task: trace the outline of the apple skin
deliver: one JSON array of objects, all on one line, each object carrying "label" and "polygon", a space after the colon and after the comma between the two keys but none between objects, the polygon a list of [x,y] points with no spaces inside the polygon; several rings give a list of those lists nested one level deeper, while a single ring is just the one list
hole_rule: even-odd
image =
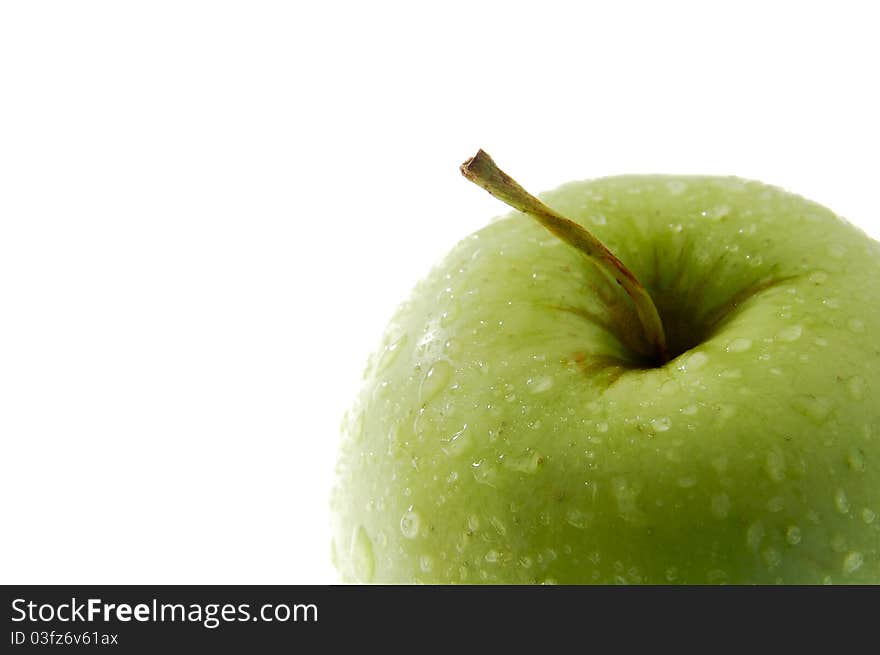
[{"label": "apple skin", "polygon": [[551,235],[524,214],[513,212],[460,242],[415,289],[390,322],[380,349],[370,358],[360,396],[346,416],[331,505],[334,519],[333,558],[343,580],[367,583],[730,583],[880,583],[880,245],[827,209],[776,188],[735,178],[624,176],[567,184],[540,197],[547,205],[589,229],[631,269],[653,296],[665,325],[673,359],[660,367],[640,356],[640,330],[630,301],[588,258]]}]

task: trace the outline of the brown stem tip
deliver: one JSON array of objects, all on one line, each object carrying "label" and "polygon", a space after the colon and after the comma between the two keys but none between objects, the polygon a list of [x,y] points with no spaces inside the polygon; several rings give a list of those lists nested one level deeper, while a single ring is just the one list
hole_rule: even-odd
[{"label": "brown stem tip", "polygon": [[660,363],[665,363],[669,360],[663,325],[653,300],[645,288],[628,268],[600,241],[581,225],[559,214],[530,194],[513,179],[499,168],[488,154],[480,149],[476,154],[461,165],[460,170],[463,176],[509,206],[531,216],[554,235],[593,259],[620,284],[633,301],[646,337]]}]

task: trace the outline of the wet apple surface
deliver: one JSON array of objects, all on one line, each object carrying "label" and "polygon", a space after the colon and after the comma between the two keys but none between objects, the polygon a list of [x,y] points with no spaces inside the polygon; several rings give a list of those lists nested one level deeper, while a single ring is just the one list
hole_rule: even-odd
[{"label": "wet apple surface", "polygon": [[331,503],[334,517],[333,558],[346,581],[405,583],[880,583],[880,245],[825,208],[774,187],[735,178],[624,176],[570,183],[540,197],[547,206],[587,229],[624,263],[653,299],[665,333],[668,357],[658,360],[634,302],[605,269],[521,212],[513,212],[463,240],[420,282],[389,324],[382,345],[369,361],[361,394],[347,415]]}]

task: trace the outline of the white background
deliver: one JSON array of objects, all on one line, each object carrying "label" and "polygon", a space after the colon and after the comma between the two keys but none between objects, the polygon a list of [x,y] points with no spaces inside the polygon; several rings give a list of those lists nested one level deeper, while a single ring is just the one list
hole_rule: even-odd
[{"label": "white background", "polygon": [[735,174],[776,184],[823,203],[880,238],[880,113],[877,27],[868,2],[471,2],[7,2],[0,11],[0,583],[319,583],[336,581],[329,559],[329,492],[341,415],[356,391],[363,365],[397,302],[446,250],[505,208],[458,176],[457,165],[480,147],[535,192],[571,179],[635,172]]}]

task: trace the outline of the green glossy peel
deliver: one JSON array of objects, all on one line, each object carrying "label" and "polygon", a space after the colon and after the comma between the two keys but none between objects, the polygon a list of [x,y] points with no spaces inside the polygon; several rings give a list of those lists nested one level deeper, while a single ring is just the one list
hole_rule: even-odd
[{"label": "green glossy peel", "polygon": [[601,257],[549,232],[528,205],[464,239],[419,284],[393,317],[378,351],[370,358],[360,396],[347,414],[332,500],[334,561],[344,581],[371,583],[879,583],[880,571],[880,245],[825,208],[773,187],[731,177],[622,176],[567,184],[542,196],[539,203],[560,219],[573,221],[619,262],[651,300],[658,323]]}]

